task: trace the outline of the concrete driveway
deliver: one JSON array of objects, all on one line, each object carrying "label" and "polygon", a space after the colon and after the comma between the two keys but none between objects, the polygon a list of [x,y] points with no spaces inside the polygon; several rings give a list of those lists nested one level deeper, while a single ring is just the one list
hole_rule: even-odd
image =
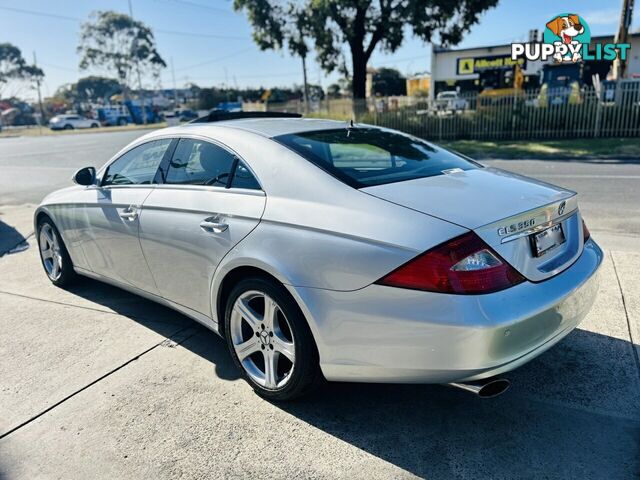
[{"label": "concrete driveway", "polygon": [[67,291],[53,287],[43,274],[30,228],[31,207],[4,207],[0,218],[23,232],[32,248],[0,257],[0,479],[55,478],[413,478],[587,478],[628,479],[640,476],[640,367],[638,363],[640,330],[640,253],[607,251],[599,295],[594,309],[578,329],[550,351],[510,375],[512,390],[494,400],[482,400],[460,391],[437,386],[329,384],[310,399],[283,405],[271,404],[257,397],[239,377],[222,340],[183,316],[118,289],[87,280]]}]

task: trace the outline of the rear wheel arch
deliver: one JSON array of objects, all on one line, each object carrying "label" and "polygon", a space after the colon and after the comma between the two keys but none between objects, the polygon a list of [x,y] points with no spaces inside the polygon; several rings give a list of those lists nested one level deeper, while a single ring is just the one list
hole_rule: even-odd
[{"label": "rear wheel arch", "polygon": [[[225,312],[227,301],[231,292],[237,283],[243,279],[251,277],[260,278],[275,282],[280,285],[282,285],[281,281],[271,274],[260,268],[252,266],[238,266],[227,272],[221,282],[216,295],[215,311],[218,322],[218,331],[224,337]],[[294,302],[298,304],[294,297]]]}]

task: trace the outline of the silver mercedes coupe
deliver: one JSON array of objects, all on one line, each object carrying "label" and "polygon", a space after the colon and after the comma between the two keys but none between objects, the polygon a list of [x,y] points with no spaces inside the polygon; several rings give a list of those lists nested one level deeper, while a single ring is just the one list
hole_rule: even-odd
[{"label": "silver mercedes coupe", "polygon": [[74,175],[76,185],[49,194],[37,209],[34,219],[43,267],[52,283],[65,288],[80,275],[104,281],[166,305],[198,321],[226,339],[232,358],[253,390],[271,400],[286,400],[305,394],[322,381],[446,383],[488,397],[504,392],[509,381],[498,377],[543,353],[575,328],[591,308],[597,291],[597,271],[604,256],[582,220],[575,192],[483,165],[410,135],[368,125],[299,117],[291,114],[214,112],[189,124],[155,131],[129,144],[101,168],[85,167]]}]

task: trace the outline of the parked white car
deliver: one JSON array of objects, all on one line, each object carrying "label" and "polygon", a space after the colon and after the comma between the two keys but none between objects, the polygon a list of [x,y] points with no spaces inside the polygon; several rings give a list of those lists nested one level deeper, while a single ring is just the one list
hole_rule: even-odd
[{"label": "parked white car", "polygon": [[468,101],[460,96],[456,91],[447,91],[438,93],[435,102],[436,110],[443,111],[453,111],[466,110],[468,107]]},{"label": "parked white car", "polygon": [[98,120],[85,117],[80,115],[68,114],[64,115],[57,115],[50,120],[49,127],[53,130],[65,130],[87,128],[98,128],[99,124]]}]

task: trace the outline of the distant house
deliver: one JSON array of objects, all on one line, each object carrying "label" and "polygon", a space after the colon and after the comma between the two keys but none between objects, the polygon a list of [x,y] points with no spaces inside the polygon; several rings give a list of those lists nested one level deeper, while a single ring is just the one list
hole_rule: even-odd
[{"label": "distant house", "polygon": [[420,73],[422,74],[417,74],[406,79],[406,87],[408,96],[415,96],[429,91],[431,82],[431,75],[428,73]]}]

